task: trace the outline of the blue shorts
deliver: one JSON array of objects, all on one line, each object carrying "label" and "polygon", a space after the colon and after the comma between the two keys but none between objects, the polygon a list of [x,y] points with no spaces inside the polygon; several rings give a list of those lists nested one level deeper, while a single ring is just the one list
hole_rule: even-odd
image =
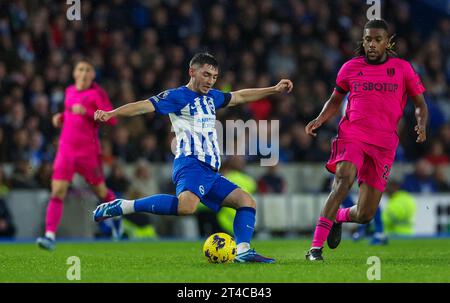
[{"label": "blue shorts", "polygon": [[207,164],[200,161],[193,157],[188,156],[175,159],[172,179],[174,184],[176,185],[176,194],[177,198],[182,191],[190,191],[199,197],[202,203],[213,211],[218,212],[224,199],[234,190],[239,187],[228,180],[222,175],[214,170]]}]

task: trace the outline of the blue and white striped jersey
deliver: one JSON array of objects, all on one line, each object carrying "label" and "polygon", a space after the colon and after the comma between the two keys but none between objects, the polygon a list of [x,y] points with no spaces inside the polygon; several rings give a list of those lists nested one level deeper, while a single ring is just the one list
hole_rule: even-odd
[{"label": "blue and white striped jersey", "polygon": [[184,86],[164,91],[157,95],[149,98],[155,108],[157,113],[162,114],[169,114],[176,136],[177,146],[175,159],[189,156],[194,157],[210,166],[217,171],[221,164],[219,147],[215,125],[216,119],[216,109],[227,106],[231,99],[231,93],[224,93],[216,89],[212,89],[206,94],[197,93]]}]

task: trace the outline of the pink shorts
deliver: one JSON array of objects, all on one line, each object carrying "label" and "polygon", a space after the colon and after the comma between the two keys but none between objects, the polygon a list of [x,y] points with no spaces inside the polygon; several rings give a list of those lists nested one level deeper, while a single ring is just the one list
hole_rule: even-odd
[{"label": "pink shorts", "polygon": [[63,152],[58,152],[55,159],[53,167],[53,171],[52,180],[65,180],[71,182],[75,172],[83,176],[87,183],[94,186],[104,182],[104,177],[102,167],[101,156],[100,154],[90,155],[75,155]]},{"label": "pink shorts", "polygon": [[392,165],[395,158],[395,150],[388,149],[355,140],[335,138],[332,143],[331,154],[330,158],[325,167],[333,174],[336,172],[336,166],[338,162],[347,161],[353,163],[357,169],[358,184],[365,183],[382,192],[385,190]]}]

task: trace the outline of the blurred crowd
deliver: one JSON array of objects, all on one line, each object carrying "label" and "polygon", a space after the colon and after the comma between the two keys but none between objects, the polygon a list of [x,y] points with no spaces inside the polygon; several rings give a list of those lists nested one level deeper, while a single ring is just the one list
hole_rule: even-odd
[{"label": "blurred crowd", "polygon": [[[68,21],[66,15],[67,5],[65,1],[0,1],[0,163],[13,163],[14,168],[8,185],[14,188],[48,187],[59,131],[51,126],[51,116],[63,109],[65,87],[72,83],[72,63],[85,55],[95,64],[98,82],[104,87],[115,107],[134,101],[145,99],[166,89],[186,84],[188,80],[187,68],[190,58],[198,51],[208,51],[215,55],[221,64],[221,74],[216,87],[225,91],[274,85],[282,76],[293,79],[294,93],[261,100],[241,107],[218,111],[218,119],[222,121],[229,119],[280,120],[280,162],[324,162],[329,158],[330,140],[336,133],[337,118],[327,124],[315,139],[305,134],[304,126],[318,114],[333,89],[337,72],[342,64],[352,56],[366,19],[367,1],[353,0],[319,1],[312,0],[210,1],[111,0],[81,1],[81,21]],[[383,1],[382,16],[390,23],[392,32],[397,34],[395,39],[398,54],[412,63],[427,88],[426,98],[430,111],[429,139],[427,144],[418,147],[415,142],[413,105],[409,104],[399,130],[401,141],[397,154],[397,162],[416,162],[421,158],[435,166],[449,164],[450,141],[450,20],[436,15],[426,23],[414,21],[414,5],[420,1],[400,1]],[[171,148],[173,135],[168,117],[146,115],[122,120],[116,128],[102,128],[101,135],[105,163],[113,166],[118,160],[129,163],[142,159],[152,162],[167,162],[173,159]],[[259,157],[246,157],[248,162],[256,161]]]}]

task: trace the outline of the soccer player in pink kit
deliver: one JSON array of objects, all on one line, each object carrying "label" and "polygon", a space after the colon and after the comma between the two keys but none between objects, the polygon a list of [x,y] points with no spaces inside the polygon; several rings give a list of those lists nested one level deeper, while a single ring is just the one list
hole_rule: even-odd
[{"label": "soccer player in pink kit", "polygon": [[[45,230],[45,236],[37,239],[39,247],[49,250],[53,250],[55,246],[55,235],[63,213],[63,202],[74,173],[82,175],[98,198],[105,202],[115,199],[115,195],[105,184],[101,161],[101,149],[98,135],[99,123],[94,120],[94,114],[97,109],[112,110],[112,106],[106,93],[98,84],[94,82],[95,72],[93,65],[86,60],[80,60],[75,66],[73,73],[75,84],[68,87],[65,93],[65,105],[64,112],[53,115],[52,123],[56,128],[62,127],[57,154],[54,162],[51,189],[51,196],[47,208]],[[107,121],[111,126],[117,123],[117,119],[112,119]]]},{"label": "soccer player in pink kit", "polygon": [[[338,72],[335,90],[317,118],[311,121],[305,128],[306,133],[316,136],[315,130],[332,117],[337,114],[344,97],[349,93],[346,112],[339,124],[338,133],[332,144],[331,156],[325,167],[335,175],[332,189],[318,220],[311,247],[306,256],[306,260],[323,260],[322,253],[324,243],[327,239],[328,246],[333,249],[339,245],[341,238],[342,222],[368,223],[373,218],[385,189],[399,140],[397,133],[397,126],[409,96],[415,105],[417,144],[426,141],[426,128],[428,117],[427,107],[423,94],[425,90],[419,77],[408,62],[396,57],[391,40],[388,36],[388,24],[382,20],[372,20],[365,24],[362,44],[358,50],[358,56],[345,63]],[[357,176],[360,191],[358,203],[352,207],[339,209],[340,204],[348,194]]]}]

